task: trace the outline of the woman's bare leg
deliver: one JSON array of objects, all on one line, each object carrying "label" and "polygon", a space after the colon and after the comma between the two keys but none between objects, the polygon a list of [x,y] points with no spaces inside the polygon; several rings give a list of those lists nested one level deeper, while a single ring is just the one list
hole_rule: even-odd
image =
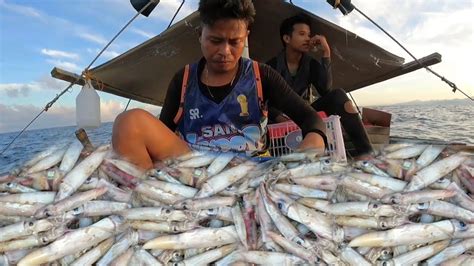
[{"label": "woman's bare leg", "polygon": [[182,155],[190,151],[189,147],[185,141],[181,139],[158,119],[149,113],[141,109],[133,109],[118,115],[113,125],[112,144],[115,152],[122,156],[129,161],[143,168],[148,169],[153,168],[153,162]]}]

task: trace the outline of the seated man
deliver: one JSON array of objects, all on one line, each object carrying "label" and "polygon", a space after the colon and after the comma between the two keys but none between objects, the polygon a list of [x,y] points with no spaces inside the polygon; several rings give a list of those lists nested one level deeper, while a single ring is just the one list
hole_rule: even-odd
[{"label": "seated man", "polygon": [[245,41],[249,33],[248,27],[253,21],[255,11],[251,0],[201,0],[199,4],[200,15],[202,22],[202,31],[199,39],[203,56],[198,62],[187,66],[176,73],[169,86],[159,120],[143,110],[137,109],[128,111],[118,116],[114,124],[112,142],[115,151],[133,163],[147,169],[152,167],[154,162],[184,154],[190,151],[190,147],[197,148],[221,148],[252,153],[262,150],[267,121],[267,105],[281,110],[297,123],[305,137],[300,145],[300,149],[325,149],[324,122],[310,106],[292,90],[279,74],[268,66],[242,57]]},{"label": "seated man", "polygon": [[[279,72],[282,76],[301,97],[310,102],[313,108],[318,111],[323,111],[329,115],[339,115],[342,126],[351,139],[356,149],[356,155],[363,155],[372,152],[372,147],[362,123],[357,112],[352,103],[348,98],[344,90],[340,89],[335,89],[331,90],[332,82],[330,48],[324,36],[320,35],[311,36],[310,18],[302,14],[285,19],[280,26],[280,37],[284,47],[283,51],[278,55],[266,63]],[[270,108],[269,112],[270,119],[275,122],[281,122],[286,119],[284,115],[276,109]],[[322,47],[323,55],[321,63],[316,60],[307,54],[312,49],[318,46]],[[314,103],[312,97],[313,92],[312,86],[315,87],[320,96]]]}]

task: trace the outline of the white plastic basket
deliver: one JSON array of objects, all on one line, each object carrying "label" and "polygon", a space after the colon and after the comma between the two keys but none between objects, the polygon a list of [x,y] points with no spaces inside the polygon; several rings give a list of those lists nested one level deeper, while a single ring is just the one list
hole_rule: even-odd
[{"label": "white plastic basket", "polygon": [[[302,140],[302,136],[300,128],[292,121],[285,122],[274,124],[269,124],[268,129],[270,141],[269,149],[272,156],[279,156],[295,152],[294,151]],[[327,152],[333,160],[340,162],[347,161],[344,142],[342,132],[342,128],[340,122],[340,117],[336,115],[332,115],[323,119],[326,125],[326,134],[328,143]]]}]

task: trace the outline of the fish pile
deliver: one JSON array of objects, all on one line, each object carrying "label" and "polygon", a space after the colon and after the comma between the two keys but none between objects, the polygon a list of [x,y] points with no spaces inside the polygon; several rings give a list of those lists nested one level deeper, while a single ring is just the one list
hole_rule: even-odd
[{"label": "fish pile", "polygon": [[474,154],[444,146],[409,144],[391,144],[378,151],[378,155],[348,162],[335,162],[314,152],[294,153],[266,160],[257,160],[233,154],[195,151],[175,159],[156,163],[154,169],[146,171],[114,155],[109,145],[88,148],[76,140],[66,147],[52,147],[40,153],[20,167],[0,177],[0,265],[204,265],[256,264],[279,265],[307,264],[313,265],[411,265],[422,262],[427,265],[474,265]]}]

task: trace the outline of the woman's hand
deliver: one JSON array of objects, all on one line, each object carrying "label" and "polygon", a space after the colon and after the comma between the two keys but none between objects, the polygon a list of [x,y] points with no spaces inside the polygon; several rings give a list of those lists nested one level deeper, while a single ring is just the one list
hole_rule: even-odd
[{"label": "woman's hand", "polygon": [[300,144],[297,150],[299,151],[312,150],[320,151],[320,155],[324,154],[325,149],[325,145],[323,137],[319,134],[314,132],[309,132],[304,138]]}]

